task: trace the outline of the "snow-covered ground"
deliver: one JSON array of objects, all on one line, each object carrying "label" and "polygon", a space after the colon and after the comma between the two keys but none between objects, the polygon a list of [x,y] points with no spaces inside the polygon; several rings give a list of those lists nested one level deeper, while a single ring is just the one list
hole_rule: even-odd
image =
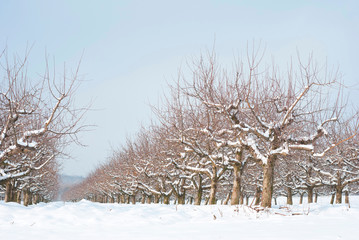
[{"label": "snow-covered ground", "polygon": [[[182,206],[170,205],[127,205],[94,203],[83,200],[77,203],[57,202],[46,204],[42,203],[35,206],[25,207],[15,203],[8,203],[0,202],[0,239],[59,239],[63,240],[78,239],[147,239],[256,239],[299,239],[303,240],[314,239],[359,239],[359,196],[352,196],[350,209],[347,205],[328,205],[329,199],[325,197],[319,199],[318,204],[295,205],[289,209],[276,206],[269,211],[263,211],[259,213],[247,207],[225,206],[220,205],[210,206],[196,206],[186,205]],[[285,198],[277,200],[280,206],[285,206]],[[301,215],[287,216],[291,213],[297,213]]]}]

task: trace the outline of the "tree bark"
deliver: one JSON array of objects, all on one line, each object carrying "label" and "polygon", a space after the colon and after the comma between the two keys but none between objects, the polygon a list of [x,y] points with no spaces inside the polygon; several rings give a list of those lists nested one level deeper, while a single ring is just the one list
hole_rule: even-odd
[{"label": "tree bark", "polygon": [[148,195],[147,198],[146,204],[147,202],[147,204],[151,204],[152,200],[152,195]]},{"label": "tree bark", "polygon": [[242,192],[240,195],[240,205],[243,205],[244,203],[244,195]]},{"label": "tree bark", "polygon": [[289,187],[287,187],[287,204],[289,205],[293,205],[293,200],[292,189]]},{"label": "tree bark", "polygon": [[35,192],[32,196],[32,203],[36,205],[38,202],[37,203],[38,199],[37,201],[38,198],[36,193]]},{"label": "tree bark", "polygon": [[336,198],[335,203],[337,204],[341,204],[342,202],[342,189],[341,185],[337,185],[336,190]]},{"label": "tree bark", "polygon": [[170,195],[163,195],[163,204],[167,204],[166,205],[170,204]]},{"label": "tree bark", "polygon": [[303,199],[304,193],[300,193],[300,199],[299,204],[303,204]]},{"label": "tree bark", "polygon": [[198,187],[195,198],[194,203],[194,205],[201,205],[203,193],[202,182],[202,177],[199,173],[198,178]]},{"label": "tree bark", "polygon": [[313,201],[313,187],[308,187],[307,190],[308,199],[308,203],[312,203]]},{"label": "tree bark", "polygon": [[13,196],[13,185],[11,181],[8,181],[6,184],[5,197],[4,201],[6,202],[10,202],[14,201]]},{"label": "tree bark", "polygon": [[20,204],[21,204],[21,198],[22,192],[21,191],[17,191],[16,196],[16,202]]},{"label": "tree bark", "polygon": [[182,194],[178,194],[177,197],[177,203],[183,205],[185,204],[185,190]]},{"label": "tree bark", "polygon": [[[131,196],[132,201],[131,202],[132,204],[136,204],[136,194],[135,194]],[[130,200],[130,195],[129,198]]]},{"label": "tree bark", "polygon": [[334,204],[335,194],[334,192],[331,197],[330,204]]},{"label": "tree bark", "polygon": [[212,180],[211,178],[211,185],[209,199],[209,203],[207,204],[211,205],[215,205],[216,204],[216,200],[217,184],[218,180],[215,176]]},{"label": "tree bark", "polygon": [[122,194],[120,198],[120,202],[121,204],[125,204],[126,202],[126,198],[124,194]]},{"label": "tree bark", "polygon": [[[230,191],[227,195],[227,196],[224,202],[223,201],[223,205],[228,205],[228,203],[231,197],[231,193]],[[232,204],[231,203],[231,205],[232,205]]]},{"label": "tree bark", "polygon": [[317,203],[318,197],[318,193],[315,193],[314,198],[314,202]]},{"label": "tree bark", "polygon": [[200,186],[197,190],[196,196],[195,198],[194,205],[201,205],[202,198],[203,192],[202,186]]},{"label": "tree bark", "polygon": [[234,164],[233,167],[233,172],[234,174],[232,192],[231,201],[231,205],[238,205],[239,203],[240,198],[241,194],[241,165],[239,164]]},{"label": "tree bark", "polygon": [[23,202],[24,206],[28,206],[29,204],[29,193],[26,189],[26,191],[24,191],[24,201]]},{"label": "tree bark", "polygon": [[254,198],[255,196],[255,205],[259,205],[261,201],[261,189],[258,185],[256,188],[256,192]]},{"label": "tree bark", "polygon": [[276,155],[269,156],[267,164],[264,164],[263,167],[263,182],[262,197],[261,206],[267,208],[271,208],[272,197],[273,191],[273,186],[274,168],[274,164],[276,159]]},{"label": "tree bark", "polygon": [[155,193],[154,199],[154,203],[157,204],[159,203],[160,199],[160,195],[156,194]]},{"label": "tree bark", "polygon": [[350,205],[349,198],[349,192],[347,189],[345,192],[345,203],[349,205]]},{"label": "tree bark", "polygon": [[145,204],[146,200],[146,196],[147,195],[143,194],[142,193],[141,204]]},{"label": "tree bark", "polygon": [[339,171],[337,174],[337,178],[336,193],[336,199],[335,203],[337,204],[341,204],[342,202],[342,190],[343,192],[342,180],[340,176],[340,175]]},{"label": "tree bark", "polygon": [[30,205],[34,204],[33,199],[33,193],[29,191],[28,194],[28,205]]}]

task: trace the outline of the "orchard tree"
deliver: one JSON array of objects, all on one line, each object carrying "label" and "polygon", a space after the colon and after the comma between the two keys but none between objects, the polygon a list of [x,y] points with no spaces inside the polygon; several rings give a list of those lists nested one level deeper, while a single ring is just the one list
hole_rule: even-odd
[{"label": "orchard tree", "polygon": [[51,71],[47,60],[45,61],[46,65],[45,72],[38,81],[27,76],[28,56],[28,51],[23,58],[15,57],[9,60],[6,48],[0,56],[0,72],[1,76],[0,91],[0,185],[7,185],[8,190],[13,186],[9,186],[20,178],[24,178],[34,172],[38,172],[50,162],[55,161],[55,157],[69,141],[77,141],[76,134],[84,127],[80,122],[86,109],[76,109],[73,105],[73,98],[78,85],[78,68],[69,76],[65,69],[61,81],[56,74]]},{"label": "orchard tree", "polygon": [[[315,156],[322,156],[333,147],[331,143],[325,149],[315,148],[315,142],[328,133],[325,129],[327,124],[338,119],[341,107],[336,98],[330,97],[334,86],[338,86],[338,72],[328,72],[325,66],[319,68],[310,57],[306,65],[299,58],[297,72],[292,67],[285,73],[279,72],[276,66],[269,68],[261,65],[262,57],[258,49],[247,54],[247,61],[239,62],[233,72],[229,73],[218,65],[214,54],[209,54],[206,60],[204,56],[194,63],[191,80],[183,79],[180,89],[184,94],[199,101],[213,112],[219,113],[223,115],[222,119],[228,119],[228,127],[224,131],[234,136],[234,138],[225,140],[215,139],[219,142],[236,148],[239,155],[245,150],[262,165],[263,171],[262,196],[261,207],[271,207],[273,188],[273,181],[275,166],[280,155],[284,157],[295,151],[306,151]],[[241,157],[236,157],[237,161],[242,162]],[[324,106],[324,98],[328,101]]]}]

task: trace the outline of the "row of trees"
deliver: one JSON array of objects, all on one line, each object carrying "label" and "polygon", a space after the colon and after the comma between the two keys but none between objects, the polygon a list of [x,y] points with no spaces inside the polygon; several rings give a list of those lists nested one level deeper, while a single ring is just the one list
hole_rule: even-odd
[{"label": "row of trees", "polygon": [[66,76],[66,69],[62,76],[56,75],[55,71],[50,71],[47,60],[45,67],[45,73],[37,78],[40,80],[33,79],[28,76],[28,52],[22,57],[16,56],[9,59],[6,48],[0,55],[1,80],[0,89],[0,192],[4,192],[5,202],[15,201],[27,205],[36,202],[53,200],[57,193],[59,178],[59,165],[56,160],[63,151],[64,147],[71,141],[76,140],[76,135],[81,129],[79,122],[85,109],[75,109],[72,102],[74,93],[78,85],[77,80],[77,70],[70,76]]},{"label": "row of trees", "polygon": [[273,197],[284,194],[291,205],[293,194],[308,194],[308,202],[312,202],[314,193],[335,194],[337,203],[341,203],[343,191],[357,191],[359,179],[359,142],[356,136],[358,121],[357,114],[351,114],[345,104],[340,76],[337,71],[328,71],[326,66],[317,66],[311,57],[305,65],[298,57],[297,70],[292,62],[287,72],[280,72],[276,66],[264,66],[261,62],[263,57],[257,49],[247,54],[246,61],[236,63],[233,71],[228,71],[221,67],[213,53],[192,62],[190,75],[180,74],[176,83],[170,86],[170,90],[159,107],[154,107],[154,111],[158,117],[158,122],[146,130],[142,129],[134,139],[129,139],[126,145],[115,151],[107,163],[100,166],[81,183],[75,186],[64,195],[66,200],[78,200],[83,198],[103,202],[133,202],[140,201],[169,203],[172,196],[181,205],[187,200],[199,205],[204,199],[207,204],[215,204],[219,198],[225,203],[243,204],[245,197],[255,196],[256,203],[264,207],[271,207]]}]

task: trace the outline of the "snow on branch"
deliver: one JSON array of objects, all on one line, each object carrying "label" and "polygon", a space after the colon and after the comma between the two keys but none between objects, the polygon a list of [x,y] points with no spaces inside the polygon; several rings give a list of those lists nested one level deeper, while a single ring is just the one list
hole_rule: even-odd
[{"label": "snow on branch", "polygon": [[263,163],[262,164],[266,165],[268,161],[268,156],[262,154],[257,147],[256,142],[253,140],[254,139],[249,137],[249,138],[246,139],[246,141],[244,141],[244,145],[245,145],[249,148],[252,153],[254,157],[254,158],[259,160]]},{"label": "snow on branch", "polygon": [[188,171],[196,173],[201,173],[206,175],[210,177],[210,178],[214,177],[211,175],[213,175],[208,169],[195,167],[187,166],[183,165],[179,165],[173,160],[171,160],[171,161],[177,169],[180,169],[184,171]]}]

